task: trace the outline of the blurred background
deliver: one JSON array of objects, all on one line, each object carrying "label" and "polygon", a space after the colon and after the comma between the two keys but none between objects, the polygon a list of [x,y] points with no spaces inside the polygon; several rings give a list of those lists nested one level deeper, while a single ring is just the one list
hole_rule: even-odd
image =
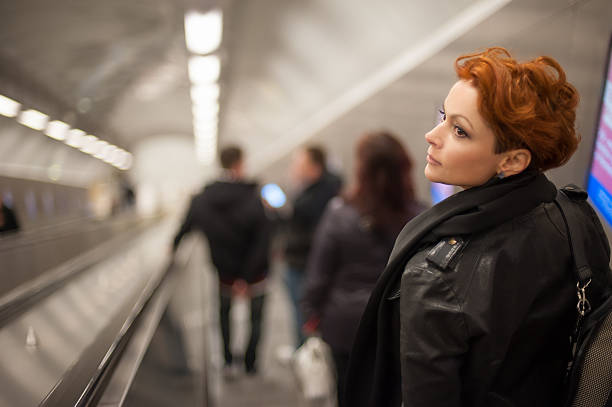
[{"label": "blurred background", "polygon": [[[218,339],[207,326],[214,314],[205,301],[217,294],[209,273],[200,273],[209,260],[198,237],[177,253],[176,264],[168,266],[170,244],[192,194],[218,175],[218,148],[234,143],[244,147],[247,174],[262,183],[275,183],[291,196],[290,162],[293,151],[306,143],[318,143],[326,148],[330,167],[350,184],[355,141],[367,130],[387,129],[399,136],[414,159],[416,194],[422,202],[435,203],[442,193],[423,176],[427,145],[423,136],[438,121],[438,112],[455,78],[453,63],[457,56],[491,46],[505,46],[520,60],[548,54],[558,60],[581,95],[576,124],[583,140],[569,164],[548,174],[557,185],[572,183],[586,187],[598,128],[612,29],[612,3],[608,0],[449,0],[372,2],[348,0],[105,0],[22,0],[0,2],[0,193],[3,201],[18,217],[20,232],[0,238],[0,289],[0,405],[144,405],[298,405],[297,389],[274,353],[290,336],[281,285],[274,293],[268,324],[280,330],[264,339],[269,365],[280,363],[265,383],[225,384],[214,378],[214,366],[220,364]],[[182,358],[190,369],[189,379],[152,379],[178,390],[168,401],[161,395],[139,398],[138,394],[154,393],[150,384],[139,393],[138,366],[171,363]],[[130,368],[131,380],[118,380],[111,366],[120,366],[135,333],[135,321],[150,330]],[[164,349],[161,361],[146,359],[147,349],[178,337],[159,333],[159,325],[173,332],[183,328],[179,357]],[[248,404],[258,388],[270,398]],[[114,379],[123,390],[110,397]],[[190,394],[193,400],[179,401],[177,394]],[[144,323],[147,311],[154,322]]]}]

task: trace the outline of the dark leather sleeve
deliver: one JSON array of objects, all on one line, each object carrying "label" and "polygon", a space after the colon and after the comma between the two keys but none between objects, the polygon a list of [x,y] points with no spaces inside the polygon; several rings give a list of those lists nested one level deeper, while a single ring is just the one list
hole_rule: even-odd
[{"label": "dark leather sleeve", "polygon": [[461,390],[460,369],[463,357],[468,350],[468,333],[461,305],[455,296],[452,288],[442,279],[438,270],[414,266],[409,263],[402,277],[400,305],[400,347],[402,379],[402,394],[405,407],[456,407],[461,405]]}]

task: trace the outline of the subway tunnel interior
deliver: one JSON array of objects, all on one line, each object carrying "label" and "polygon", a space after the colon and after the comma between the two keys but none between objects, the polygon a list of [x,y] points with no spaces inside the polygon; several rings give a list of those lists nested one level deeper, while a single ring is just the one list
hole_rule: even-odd
[{"label": "subway tunnel interior", "polygon": [[[423,136],[435,125],[447,91],[457,79],[452,65],[457,56],[493,46],[504,46],[520,61],[546,54],[558,60],[581,95],[575,123],[582,142],[568,164],[546,174],[558,187],[571,183],[586,188],[597,132],[612,31],[612,4],[607,0],[441,0],[428,2],[321,0],[137,0],[129,1],[21,0],[0,5],[0,195],[17,215],[21,230],[0,237],[0,405],[154,405],[283,406],[304,405],[290,366],[280,352],[292,341],[287,295],[283,283],[283,257],[273,247],[271,280],[261,350],[264,369],[256,378],[226,382],[220,376],[221,348],[216,318],[216,279],[203,236],[190,237],[173,257],[171,247],[192,195],[219,175],[218,151],[226,145],[240,145],[245,153],[246,173],[261,184],[276,183],[291,197],[294,192],[288,170],[295,150],[313,142],[326,148],[329,167],[351,184],[355,143],[364,132],[384,129],[398,135],[413,159],[416,197],[431,206],[432,186],[423,174],[428,144]],[[218,16],[218,34],[198,32],[204,45],[190,45],[188,16],[212,15]],[[233,312],[238,348],[244,346],[247,303],[240,300]],[[612,229],[602,213],[598,212],[608,237]]]}]

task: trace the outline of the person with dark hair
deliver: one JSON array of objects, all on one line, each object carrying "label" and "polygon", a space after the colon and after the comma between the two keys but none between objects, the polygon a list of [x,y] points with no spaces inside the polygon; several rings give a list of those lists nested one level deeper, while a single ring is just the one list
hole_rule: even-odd
[{"label": "person with dark hair", "polygon": [[355,182],[352,188],[330,202],[325,211],[316,232],[306,271],[302,309],[307,321],[304,327],[307,334],[317,329],[331,349],[337,372],[338,406],[345,406],[341,396],[350,352],[360,318],[372,290],[386,263],[396,237],[406,222],[426,208],[415,199],[411,172],[413,163],[400,141],[388,131],[367,133],[359,140],[356,150]]},{"label": "person with dark hair", "polygon": [[1,194],[0,195],[0,233],[13,233],[19,231],[20,227],[17,217],[13,209],[6,205]]},{"label": "person with dark hair", "polygon": [[459,80],[452,86],[444,103],[441,122],[424,136],[429,145],[425,175],[431,181],[459,186],[464,189],[410,221],[399,235],[387,265],[375,287],[363,315],[351,354],[345,396],[349,406],[453,407],[560,406],[564,377],[571,352],[570,338],[576,325],[576,277],[564,216],[583,225],[587,254],[593,277],[586,291],[594,309],[612,294],[609,244],[596,214],[586,200],[586,193],[577,187],[566,188],[572,210],[561,213],[555,201],[559,192],[543,172],[566,163],[579,143],[574,124],[579,95],[555,59],[543,56],[520,64],[503,48],[490,48],[482,52],[459,57],[454,64]]},{"label": "person with dark hair", "polygon": [[220,161],[222,168],[227,169],[231,169],[235,164],[241,163],[242,159],[242,149],[236,146],[229,146],[225,148],[220,152]]},{"label": "person with dark hair", "polygon": [[329,200],[338,194],[342,183],[340,178],[327,170],[325,150],[321,146],[311,145],[298,150],[295,154],[291,166],[291,174],[299,192],[293,202],[293,212],[288,222],[286,246],[284,253],[288,268],[286,272],[285,280],[294,312],[294,324],[296,340],[296,345],[300,346],[304,340],[302,329],[304,321],[299,304],[302,294],[302,283],[307,260],[310,250],[315,229]]},{"label": "person with dark hair", "polygon": [[219,303],[220,321],[226,367],[225,374],[234,375],[233,357],[230,347],[230,312],[233,295],[246,295],[250,296],[251,334],[244,358],[246,373],[256,373],[256,352],[261,333],[261,327],[265,294],[265,283],[269,265],[268,253],[271,237],[271,226],[260,198],[259,188],[256,183],[245,181],[242,150],[234,145],[221,150],[220,156],[223,172],[220,178],[207,186],[193,198],[185,219],[174,240],[173,250],[176,250],[183,236],[193,230],[201,231],[207,238],[212,262],[216,268],[219,278]]}]

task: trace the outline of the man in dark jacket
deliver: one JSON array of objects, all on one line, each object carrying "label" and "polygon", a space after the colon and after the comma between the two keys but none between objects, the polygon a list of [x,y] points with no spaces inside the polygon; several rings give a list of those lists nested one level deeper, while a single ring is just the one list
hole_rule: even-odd
[{"label": "man in dark jacket", "polygon": [[297,152],[293,159],[291,171],[294,179],[301,191],[293,201],[293,212],[288,224],[287,239],[285,251],[285,257],[288,266],[286,278],[286,283],[294,309],[295,331],[298,346],[305,340],[301,329],[304,321],[300,308],[302,285],[307,261],[316,227],[330,199],[337,195],[341,187],[341,179],[327,170],[325,150],[318,146],[309,146]]},{"label": "man in dark jacket", "polygon": [[226,371],[231,373],[233,359],[230,347],[230,313],[232,294],[245,294],[251,297],[251,335],[244,360],[247,373],[255,373],[256,350],[260,336],[264,298],[264,284],[268,269],[268,252],[270,240],[270,225],[260,198],[258,185],[244,180],[242,150],[238,147],[232,146],[221,150],[220,159],[224,172],[220,179],[206,186],[203,191],[193,198],[186,217],[173,243],[175,251],[182,237],[191,230],[199,230],[207,237],[212,261],[218,272],[219,279],[220,319],[223,340]]}]

